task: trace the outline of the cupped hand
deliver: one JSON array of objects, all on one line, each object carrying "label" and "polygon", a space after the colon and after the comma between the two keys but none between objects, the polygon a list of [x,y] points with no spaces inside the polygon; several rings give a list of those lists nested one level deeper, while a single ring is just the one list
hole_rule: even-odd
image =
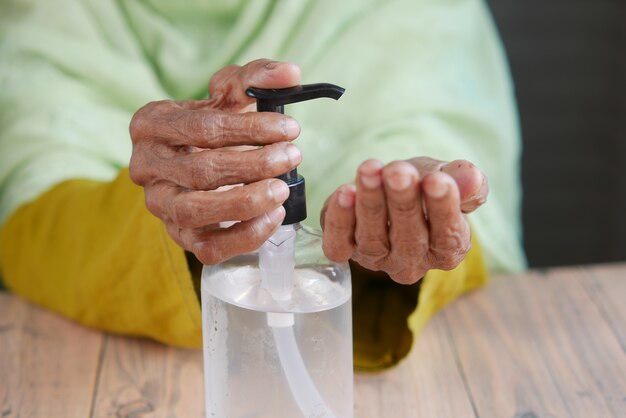
[{"label": "cupped hand", "polygon": [[[137,111],[133,117],[130,126],[133,149],[130,165],[131,180],[144,187],[147,209],[165,223],[168,232],[179,245],[193,253],[205,264],[215,264],[235,255],[256,249],[267,239],[284,218],[283,202],[289,193],[286,183],[273,178],[294,168],[301,162],[301,155],[297,147],[289,142],[299,135],[300,127],[294,119],[277,113],[255,112],[254,99],[246,96],[245,91],[248,87],[267,88],[285,88],[300,84],[300,70],[296,65],[265,60],[256,60],[242,67],[234,66],[225,67],[212,77],[209,84],[210,99],[195,101],[161,101],[149,103]],[[219,228],[219,222],[240,221],[229,228]],[[239,146],[261,146],[243,150]]]},{"label": "cupped hand", "polygon": [[464,214],[473,211],[485,202],[488,192],[488,181],[480,170],[468,161],[460,160],[447,163],[426,157],[420,157],[405,161],[395,161],[386,165],[377,160],[367,160],[357,170],[356,185],[342,185],[329,197],[322,212],[323,240],[324,251],[331,260],[342,262],[351,259],[366,269],[386,272],[396,283],[411,284],[417,282],[430,269],[451,270],[460,263],[471,248],[470,228]]}]

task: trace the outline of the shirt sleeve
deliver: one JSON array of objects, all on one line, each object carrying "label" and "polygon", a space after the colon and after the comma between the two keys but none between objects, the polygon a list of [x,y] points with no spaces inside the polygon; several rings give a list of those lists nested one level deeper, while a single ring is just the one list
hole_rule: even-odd
[{"label": "shirt sleeve", "polygon": [[162,223],[148,212],[145,206],[142,188],[133,184],[129,178],[128,169],[123,169],[114,181],[70,180],[61,183],[31,202],[22,206],[11,216],[2,229],[0,237],[0,264],[6,285],[10,290],[35,303],[91,327],[126,335],[149,337],[158,341],[184,347],[201,347],[201,323],[200,306],[183,250],[171,240]]},{"label": "shirt sleeve", "polygon": [[79,178],[111,181],[128,162],[131,146],[128,134],[128,124],[134,111],[155,97],[166,98],[149,62],[143,55],[130,27],[126,23],[116,2],[98,2],[97,11],[88,1],[62,0],[55,2],[12,1],[3,4],[0,16],[0,226],[13,211],[64,180]]}]

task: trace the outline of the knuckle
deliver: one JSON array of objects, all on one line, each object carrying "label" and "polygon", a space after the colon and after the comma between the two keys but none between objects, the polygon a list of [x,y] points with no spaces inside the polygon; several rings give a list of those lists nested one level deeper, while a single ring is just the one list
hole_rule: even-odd
[{"label": "knuckle", "polygon": [[263,174],[271,171],[274,167],[276,159],[275,156],[275,150],[269,147],[265,147],[261,150],[261,154],[259,157],[258,163],[256,166],[258,171]]},{"label": "knuckle", "polygon": [[227,125],[226,117],[223,113],[217,112],[211,112],[200,119],[200,126],[193,130],[199,130],[199,134],[209,143],[217,141],[221,143],[224,139],[226,135]]},{"label": "knuckle", "polygon": [[401,200],[393,199],[389,199],[388,203],[390,210],[396,216],[404,218],[406,217],[410,217],[417,214],[421,210],[421,206],[418,203],[417,199]]},{"label": "knuckle", "polygon": [[286,159],[281,157],[284,151],[271,146],[267,146],[262,149],[258,164],[259,176],[272,176],[278,173],[283,173],[287,168]]},{"label": "knuckle", "polygon": [[431,262],[434,268],[436,268],[447,271],[456,268],[463,260],[467,254],[469,250],[469,246],[464,246],[452,249],[444,250],[439,250],[433,249],[430,253],[431,257]]},{"label": "knuckle", "polygon": [[254,222],[251,223],[249,233],[249,248],[253,249],[257,248],[260,244],[266,240],[273,229],[273,224],[270,218],[265,214]]},{"label": "knuckle", "polygon": [[233,245],[229,236],[212,235],[210,236],[206,236],[199,240],[199,237],[192,238],[193,244],[191,245],[192,251],[203,264],[208,265],[214,265],[222,262],[233,256]]},{"label": "knuckle", "polygon": [[339,247],[336,242],[332,242],[326,239],[324,239],[322,243],[322,249],[324,253],[330,260],[335,261],[340,261],[335,259],[340,255]]},{"label": "knuckle", "polygon": [[248,220],[263,214],[265,211],[270,209],[267,193],[257,190],[244,190],[249,188],[246,186],[236,188],[242,190],[237,190],[228,200],[233,207],[237,207],[237,212],[236,216],[238,220]]},{"label": "knuckle", "polygon": [[339,220],[332,216],[324,216],[324,229],[335,236],[339,235],[340,236],[346,236],[351,234],[353,228],[352,225],[347,224]]},{"label": "knuckle", "polygon": [[220,166],[216,164],[215,160],[202,152],[200,152],[193,156],[190,163],[186,164],[183,162],[180,166],[184,167],[186,172],[181,174],[186,177],[190,187],[195,190],[203,190],[209,188],[214,181],[222,176],[222,171]]},{"label": "knuckle", "polygon": [[348,260],[352,256],[354,249],[353,245],[348,241],[344,240],[340,240],[330,236],[324,232],[322,244],[322,248],[327,257],[333,261],[338,262],[344,262]]},{"label": "knuckle", "polygon": [[419,268],[407,268],[393,273],[389,273],[389,275],[395,282],[406,285],[414,284],[425,276],[426,270]]},{"label": "knuckle", "polygon": [[129,131],[133,140],[137,139],[142,137],[149,125],[150,124],[145,122],[150,119],[158,106],[157,103],[159,102],[151,102],[141,107],[136,111],[131,119],[129,127]]},{"label": "knuckle", "polygon": [[259,208],[264,208],[268,200],[268,193],[257,190],[252,190],[248,188],[244,188],[248,190],[241,190],[240,200],[238,200],[241,210],[252,213],[257,212]]},{"label": "knuckle", "polygon": [[471,241],[471,234],[470,230],[469,225],[465,219],[461,218],[460,220],[449,227],[445,236],[447,238],[443,240],[444,248],[453,249],[455,250],[467,248]]},{"label": "knuckle", "polygon": [[193,216],[195,212],[193,203],[187,199],[175,199],[171,206],[170,210],[172,222],[173,222],[181,227],[188,227],[193,225]]},{"label": "knuckle", "polygon": [[238,73],[241,67],[237,65],[229,65],[224,67],[213,75],[210,79],[209,84],[209,90],[212,92],[220,88],[222,84],[229,79],[235,74]]},{"label": "knuckle", "polygon": [[273,229],[270,221],[265,219],[266,215],[261,217],[250,222],[250,223],[247,227],[237,239],[237,248],[239,253],[251,252],[260,247],[269,237]]},{"label": "knuckle", "polygon": [[142,185],[146,183],[147,179],[146,173],[144,169],[144,159],[139,153],[133,152],[130,159],[129,168],[129,175],[132,182],[138,185]]},{"label": "knuckle", "polygon": [[143,145],[134,145],[129,164],[129,174],[131,181],[140,186],[145,186],[155,179],[156,175],[154,168],[154,164],[150,164],[151,155],[150,154],[151,151],[146,149]]},{"label": "knuckle", "polygon": [[146,130],[146,125],[145,121],[141,116],[141,108],[133,116],[129,125],[129,132],[131,139],[133,143],[143,138]]},{"label": "knuckle", "polygon": [[181,233],[180,229],[171,223],[167,222],[165,222],[166,229],[171,238],[178,244],[181,248],[188,249],[182,237],[181,238]]},{"label": "knuckle", "polygon": [[372,259],[371,257],[364,255],[357,249],[357,250],[352,257],[353,260],[366,269],[374,271],[378,271],[382,270],[383,262],[379,259]]},{"label": "knuckle", "polygon": [[170,100],[162,100],[148,103],[137,110],[131,119],[129,126],[129,131],[132,141],[135,142],[151,136],[154,120],[158,118],[160,114],[170,111],[174,106],[174,102]]},{"label": "knuckle", "polygon": [[145,196],[145,203],[146,207],[149,211],[149,212],[158,217],[161,217],[160,214],[161,203],[159,198],[158,197],[155,193],[146,193]]},{"label": "knuckle", "polygon": [[212,245],[203,245],[194,251],[194,253],[201,262],[206,265],[214,265],[220,263],[226,259],[222,253],[220,249],[216,248],[218,246]]},{"label": "knuckle", "polygon": [[450,226],[436,239],[431,240],[430,253],[433,264],[438,268],[445,270],[451,270],[458,266],[465,257],[471,248],[471,237],[468,224],[465,222],[460,226]]},{"label": "knuckle", "polygon": [[372,217],[377,219],[386,216],[387,207],[384,202],[379,199],[370,199],[365,198],[358,200],[361,207],[367,214],[366,216]]},{"label": "knuckle", "polygon": [[261,140],[267,137],[267,131],[272,127],[271,121],[274,116],[272,113],[253,113],[249,114],[243,114],[239,116],[239,118],[242,134],[248,137],[252,140]]},{"label": "knuckle", "polygon": [[457,254],[445,254],[447,255],[437,257],[435,265],[436,268],[447,271],[452,270],[458,266],[461,262],[464,256]]},{"label": "knuckle", "polygon": [[158,113],[170,111],[172,108],[176,106],[174,101],[170,100],[161,100],[157,101],[154,101],[149,104],[151,112]]},{"label": "knuckle", "polygon": [[374,264],[378,266],[382,263],[389,253],[389,249],[387,244],[378,238],[374,237],[360,237],[357,242],[357,250],[360,255],[366,258],[369,262]]},{"label": "knuckle", "polygon": [[411,260],[415,260],[423,258],[425,254],[427,254],[429,250],[429,246],[427,240],[418,238],[414,239],[404,238],[405,237],[393,240],[393,247],[392,252],[396,258],[405,262],[411,262]]}]

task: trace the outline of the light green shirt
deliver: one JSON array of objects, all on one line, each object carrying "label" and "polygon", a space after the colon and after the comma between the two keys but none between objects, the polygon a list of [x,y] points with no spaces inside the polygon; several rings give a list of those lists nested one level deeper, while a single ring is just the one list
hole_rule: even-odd
[{"label": "light green shirt", "polygon": [[518,270],[526,266],[520,243],[519,133],[511,83],[501,45],[484,3],[478,0],[404,0],[400,1],[348,0],[237,0],[203,1],[5,0],[0,13],[0,224],[11,212],[61,181],[72,178],[112,180],[121,167],[128,165],[131,149],[127,126],[134,112],[145,103],[166,98],[183,99],[206,97],[208,79],[215,71],[228,64],[242,64],[260,57],[296,62],[302,67],[303,83],[331,82],[347,88],[340,102],[320,100],[287,107],[286,112],[299,120],[303,131],[297,142],[305,158],[299,170],[307,179],[309,223],[317,225],[321,205],[338,185],[352,181],[358,164],[369,157],[388,161],[422,155],[444,160],[467,159],[479,166],[490,179],[489,201],[470,218],[492,270]]}]

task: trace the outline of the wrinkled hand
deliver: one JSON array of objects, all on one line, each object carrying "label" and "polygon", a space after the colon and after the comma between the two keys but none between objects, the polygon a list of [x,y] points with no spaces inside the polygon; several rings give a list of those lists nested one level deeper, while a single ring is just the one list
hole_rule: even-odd
[{"label": "wrinkled hand", "polygon": [[[130,132],[133,144],[130,172],[133,181],[144,188],[147,208],[165,223],[168,232],[179,245],[193,253],[205,264],[215,264],[235,255],[257,249],[284,219],[284,210],[281,205],[288,196],[289,191],[286,183],[273,178],[294,168],[301,162],[301,155],[298,149],[289,142],[299,136],[300,128],[294,119],[275,113],[255,113],[254,99],[246,96],[244,91],[249,87],[268,88],[284,88],[300,84],[300,69],[293,64],[258,60],[241,67],[232,65],[219,71],[211,79],[209,85],[210,99],[197,101],[162,101],[149,103],[137,111],[130,124]],[[222,221],[242,221],[226,229],[218,228]],[[264,146],[243,151],[234,147],[243,145]],[[243,184],[239,187],[217,190],[222,186]]]},{"label": "wrinkled hand", "polygon": [[356,185],[342,185],[328,199],[322,212],[323,240],[324,251],[329,258],[338,262],[353,260],[368,270],[385,272],[396,282],[407,284],[415,283],[430,269],[451,270],[460,263],[471,248],[470,228],[464,214],[472,211],[485,202],[488,192],[487,178],[472,164],[463,160],[446,163],[425,157],[420,157],[405,161],[396,161],[386,165],[376,160],[368,160],[358,168]]}]

